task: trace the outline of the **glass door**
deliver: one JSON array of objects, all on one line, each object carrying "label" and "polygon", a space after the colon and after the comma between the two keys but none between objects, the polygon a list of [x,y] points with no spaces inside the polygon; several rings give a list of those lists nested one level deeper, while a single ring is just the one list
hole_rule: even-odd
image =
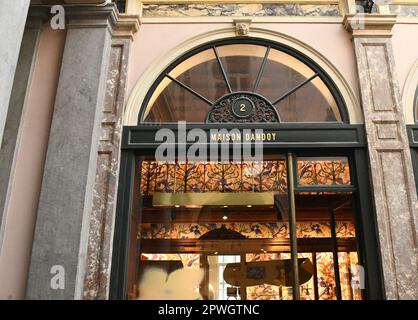
[{"label": "glass door", "polygon": [[354,196],[355,188],[352,182],[349,161],[345,156],[337,157],[294,157],[294,162],[297,169],[295,173],[295,192],[297,235],[297,247],[298,257],[307,258],[312,262],[313,272],[312,277],[307,281],[299,274],[299,299],[314,300],[357,300],[362,299],[362,293],[360,289],[350,284],[358,270],[359,253],[356,229],[356,220]]}]

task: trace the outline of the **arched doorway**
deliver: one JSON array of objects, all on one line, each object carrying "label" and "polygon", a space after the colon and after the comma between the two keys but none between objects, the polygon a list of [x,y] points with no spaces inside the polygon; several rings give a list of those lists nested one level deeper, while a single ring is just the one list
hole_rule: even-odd
[{"label": "arched doorway", "polygon": [[[366,161],[364,131],[362,125],[350,125],[344,102],[339,91],[325,72],[309,58],[287,46],[260,39],[234,38],[210,43],[191,50],[162,71],[143,100],[137,126],[124,127],[117,219],[115,229],[111,290],[113,298],[156,299],[223,299],[230,296],[241,299],[353,299],[376,298],[381,296],[377,251]],[[213,158],[211,152],[225,146],[229,151],[233,146],[248,147],[255,152],[259,144],[263,146],[261,157],[240,158]],[[162,141],[158,136],[164,128],[176,140],[171,144],[175,156],[165,162],[155,156]],[[196,132],[202,133],[207,144],[199,150],[199,159],[191,160],[183,154],[196,147]],[[362,267],[366,270],[363,287],[354,285],[352,280]]]}]

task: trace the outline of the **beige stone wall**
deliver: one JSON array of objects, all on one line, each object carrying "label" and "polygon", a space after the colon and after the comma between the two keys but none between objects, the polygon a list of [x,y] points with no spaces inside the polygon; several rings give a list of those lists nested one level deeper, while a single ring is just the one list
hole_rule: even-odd
[{"label": "beige stone wall", "polygon": [[403,23],[401,24],[397,24],[394,26],[392,39],[393,45],[393,49],[395,61],[397,72],[397,76],[401,92],[403,92],[406,80],[414,64],[418,59],[418,41],[411,41],[411,35],[414,35],[414,39],[418,39],[418,23],[414,24],[410,23]]}]

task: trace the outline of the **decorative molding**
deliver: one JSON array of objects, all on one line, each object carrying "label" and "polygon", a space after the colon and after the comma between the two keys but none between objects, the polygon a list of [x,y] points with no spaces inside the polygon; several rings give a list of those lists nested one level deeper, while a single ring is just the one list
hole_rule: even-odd
[{"label": "decorative molding", "polygon": [[139,29],[141,23],[139,15],[122,14],[118,14],[118,19],[113,31],[113,38],[129,38],[133,41],[133,36]]},{"label": "decorative molding", "polygon": [[250,19],[234,19],[234,23],[237,37],[238,36],[248,36],[250,32],[250,27],[252,20]]},{"label": "decorative molding", "polygon": [[231,16],[235,17],[290,16],[313,16],[317,17],[326,16],[340,16],[341,14],[339,3],[313,4],[314,3],[307,4],[302,2],[298,3],[282,2],[274,2],[266,3],[262,2],[240,3],[225,3],[221,2],[205,3],[178,3],[146,2],[142,4],[142,17],[163,17],[167,18],[178,17],[209,17]]},{"label": "decorative molding", "polygon": [[391,13],[396,14],[401,17],[416,18],[418,15],[418,1],[417,3],[408,5],[403,5],[393,4],[389,5],[389,9]]},{"label": "decorative molding", "polygon": [[375,37],[383,37],[387,38],[392,36],[392,29],[396,22],[396,15],[392,14],[346,14],[344,17],[343,24],[346,30],[352,34],[354,38],[357,37],[368,37],[366,38]]},{"label": "decorative molding", "polygon": [[[253,24],[258,23],[297,23],[310,24],[314,23],[329,24],[342,24],[344,18],[340,16],[268,16],[252,16],[251,19]],[[204,24],[233,23],[238,17],[228,16],[206,17],[200,16],[202,17],[141,17],[141,24],[182,24],[186,23],[188,24],[193,23]]]},{"label": "decorative molding", "polygon": [[112,32],[118,20],[118,11],[116,5],[113,3],[105,6],[100,7],[92,5],[88,6],[70,6],[66,7],[67,28],[100,28],[107,27]]},{"label": "decorative molding", "polygon": [[[217,101],[210,110],[207,116],[206,123],[254,123],[279,122],[279,116],[275,108],[264,97],[254,94],[243,92],[237,92],[226,96]],[[247,111],[246,115],[241,115],[234,110],[234,103],[245,103],[243,111]]]},{"label": "decorative molding", "polygon": [[[182,3],[201,4],[252,4],[257,2],[253,0],[145,0],[139,1],[143,4],[180,4]],[[258,3],[291,3],[308,4],[312,5],[313,4],[339,4],[341,0],[297,0],[293,1],[287,0],[263,0]],[[415,1],[417,0],[410,0]],[[405,0],[403,1],[409,1]]]}]

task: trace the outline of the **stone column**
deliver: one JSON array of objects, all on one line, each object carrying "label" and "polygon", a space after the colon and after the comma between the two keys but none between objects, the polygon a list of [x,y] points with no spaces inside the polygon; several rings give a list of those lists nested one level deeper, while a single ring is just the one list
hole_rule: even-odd
[{"label": "stone column", "polygon": [[13,166],[15,151],[19,142],[18,135],[21,122],[21,118],[24,108],[27,96],[27,92],[31,81],[31,77],[36,57],[39,39],[41,33],[42,25],[48,16],[46,9],[31,8],[29,12],[21,44],[19,57],[10,98],[9,106],[6,110],[7,114],[4,131],[0,148],[0,225],[2,226],[0,230],[0,253],[3,234],[4,222],[6,217],[4,213],[6,205],[10,179],[13,175]]},{"label": "stone column", "polygon": [[0,7],[0,37],[1,41],[0,50],[0,141],[2,141],[9,103],[14,79],[16,67],[20,50],[21,43],[26,21],[30,0],[16,0],[8,5],[2,4]]},{"label": "stone column", "polygon": [[[27,299],[74,299],[80,272],[79,261],[84,261],[86,257],[85,243],[87,242],[98,158],[98,142],[101,132],[101,122],[111,45],[111,33],[117,18],[117,10],[114,4],[103,6],[74,6],[66,8],[67,34],[52,122],[48,149],[38,210],[27,290]],[[51,286],[51,280],[55,280],[56,287]]]},{"label": "stone column", "polygon": [[396,21],[396,15],[374,14],[347,15],[344,20],[345,27],[352,33],[357,63],[358,73],[368,146],[369,158],[379,241],[386,299],[418,299],[417,229],[418,217],[418,204],[408,140],[401,104],[395,69],[391,39],[391,30]]},{"label": "stone column", "polygon": [[96,142],[99,147],[97,151],[97,166],[93,196],[93,205],[91,215],[85,261],[79,261],[84,266],[80,269],[84,282],[77,289],[76,298],[89,299],[109,299],[110,272],[113,242],[113,236],[119,175],[120,149],[123,110],[127,97],[127,73],[130,48],[133,35],[139,28],[139,15],[119,15],[118,23],[115,27],[112,42],[104,105],[101,111],[101,121],[100,136]]}]

